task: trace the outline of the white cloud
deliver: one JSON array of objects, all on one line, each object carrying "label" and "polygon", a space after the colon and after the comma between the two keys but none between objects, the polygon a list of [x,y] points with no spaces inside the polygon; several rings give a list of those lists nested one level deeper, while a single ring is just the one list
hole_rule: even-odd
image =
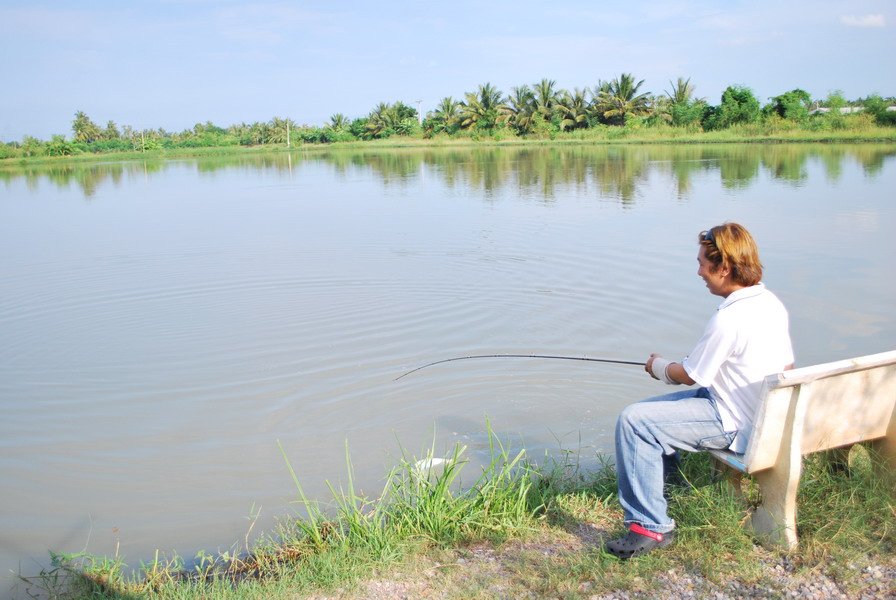
[{"label": "white cloud", "polygon": [[880,14],[871,14],[863,16],[847,15],[840,17],[840,22],[844,25],[851,27],[885,27],[886,23],[884,15]]}]

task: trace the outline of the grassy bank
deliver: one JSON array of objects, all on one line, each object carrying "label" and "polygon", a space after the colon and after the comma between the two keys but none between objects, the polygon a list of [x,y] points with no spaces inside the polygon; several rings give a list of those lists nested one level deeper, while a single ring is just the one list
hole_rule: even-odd
[{"label": "grassy bank", "polygon": [[384,139],[314,144],[271,144],[255,146],[230,146],[157,149],[142,151],[76,154],[65,156],[37,156],[0,159],[0,167],[41,164],[60,164],[89,161],[124,161],[288,152],[310,152],[349,148],[369,150],[414,147],[453,147],[550,145],[663,144],[770,143],[857,143],[861,142],[896,143],[896,128],[875,125],[870,122],[841,129],[808,129],[783,120],[739,126],[713,131],[666,126],[636,127],[604,127],[556,133],[548,136],[517,137],[500,130],[490,135],[458,134],[450,136],[442,134],[429,138],[421,136],[394,136]]},{"label": "grassy bank", "polygon": [[151,561],[133,574],[118,559],[92,556],[56,556],[56,565],[28,583],[52,598],[267,599],[327,598],[589,598],[616,591],[644,597],[663,596],[674,585],[684,585],[698,596],[717,590],[757,592],[764,597],[785,597],[794,583],[814,578],[849,594],[862,590],[866,597],[892,597],[896,592],[896,491],[874,477],[865,448],[853,448],[848,472],[833,468],[822,454],[807,459],[799,496],[800,551],[788,555],[760,548],[741,526],[753,489],[745,488],[747,502],[715,480],[709,459],[703,455],[686,456],[684,474],[694,487],[672,494],[669,512],[679,525],[675,545],[630,562],[622,562],[602,552],[602,541],[621,533],[621,511],[615,493],[615,475],[610,467],[584,473],[574,462],[532,461],[524,450],[509,448],[490,432],[491,459],[480,472],[469,475],[463,447],[443,458],[406,456],[388,475],[380,498],[363,498],[353,489],[350,458],[345,488],[332,488],[332,501],[323,506],[306,498],[298,478],[295,491],[305,516],[286,522],[251,545],[247,538],[226,555],[201,555],[188,564],[181,558]]}]

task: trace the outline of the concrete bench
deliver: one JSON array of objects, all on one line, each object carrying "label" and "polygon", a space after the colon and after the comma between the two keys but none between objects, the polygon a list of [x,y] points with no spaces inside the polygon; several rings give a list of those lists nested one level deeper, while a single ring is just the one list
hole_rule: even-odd
[{"label": "concrete bench", "polygon": [[760,490],[761,502],[746,524],[765,544],[794,549],[797,544],[796,521],[796,500],[803,455],[821,451],[846,448],[860,442],[868,442],[878,474],[894,481],[896,472],[896,350],[882,353],[796,369],[768,376],[763,384],[760,403],[746,453],[740,454],[725,450],[711,452],[736,490],[740,490],[740,483],[744,472],[752,475]]}]

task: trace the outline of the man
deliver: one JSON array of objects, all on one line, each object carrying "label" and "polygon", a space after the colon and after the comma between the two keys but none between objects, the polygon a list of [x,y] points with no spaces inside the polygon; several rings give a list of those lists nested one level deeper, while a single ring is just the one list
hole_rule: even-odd
[{"label": "man", "polygon": [[727,223],[703,232],[698,237],[698,273],[711,293],[725,298],[706,327],[702,337],[689,355],[679,362],[671,362],[657,354],[651,354],[644,369],[653,377],[671,385],[683,384],[698,387],[645,400],[629,406],[619,416],[616,431],[616,461],[619,497],[629,531],[625,537],[606,543],[606,551],[622,559],[632,558],[673,542],[675,523],[667,514],[667,503],[663,493],[665,479],[677,464],[677,452],[728,448],[743,453],[752,427],[761,385],[766,376],[792,367],[793,356],[787,311],[779,300],[761,283],[762,269],[755,242],[746,228],[734,223]]}]

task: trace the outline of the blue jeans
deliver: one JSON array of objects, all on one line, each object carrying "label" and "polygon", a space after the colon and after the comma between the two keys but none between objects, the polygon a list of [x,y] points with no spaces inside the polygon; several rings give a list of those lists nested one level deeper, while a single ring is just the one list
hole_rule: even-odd
[{"label": "blue jeans", "polygon": [[619,499],[625,513],[625,525],[636,523],[649,530],[664,533],[673,530],[676,524],[667,514],[667,503],[663,493],[665,470],[675,463],[678,450],[697,452],[702,450],[728,448],[736,432],[725,432],[714,399],[707,388],[694,388],[647,399],[625,407],[617,421],[615,441]]}]

